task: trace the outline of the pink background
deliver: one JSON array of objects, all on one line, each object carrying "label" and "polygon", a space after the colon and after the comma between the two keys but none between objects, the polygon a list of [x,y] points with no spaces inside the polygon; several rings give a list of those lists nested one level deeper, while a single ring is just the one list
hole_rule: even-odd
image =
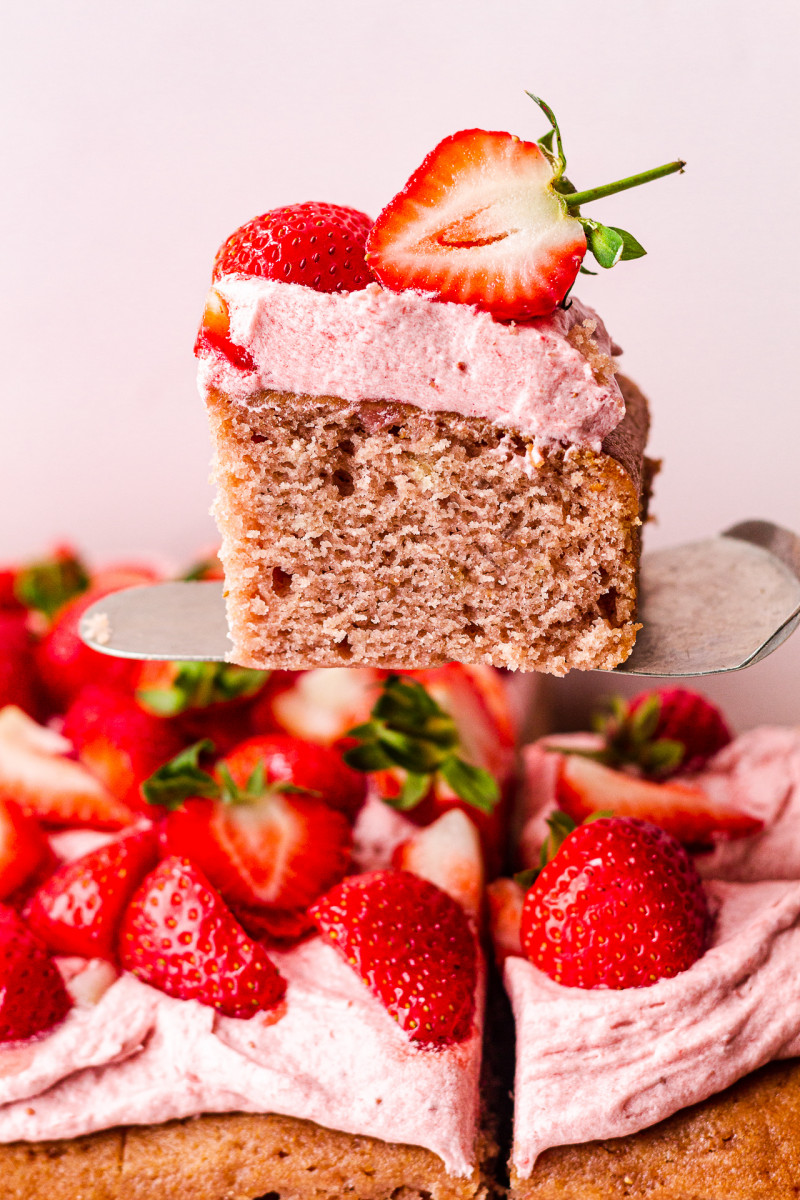
[{"label": "pink background", "polygon": [[[537,137],[545,127],[523,89],[538,90],[556,108],[565,136],[571,175],[582,188],[681,156],[690,162],[686,174],[595,205],[596,216],[632,230],[651,253],[579,286],[626,349],[625,366],[647,390],[656,406],[652,451],[665,459],[649,546],[706,536],[746,517],[766,517],[800,529],[797,445],[800,440],[794,293],[800,267],[797,228],[798,15],[781,0],[578,0],[404,1],[395,5],[297,0],[282,6],[263,0],[142,0],[129,6],[100,0],[31,0],[6,12],[0,58],[3,231],[3,421],[0,442],[0,560],[42,552],[57,537],[71,537],[95,557],[154,552],[182,562],[212,540],[204,417],[195,393],[191,347],[215,248],[241,221],[278,204],[314,199],[353,204],[375,215],[440,137],[472,124]],[[741,727],[759,720],[800,721],[800,633],[762,667],[707,683]],[[573,677],[555,689],[561,709],[611,687],[610,679]]]}]

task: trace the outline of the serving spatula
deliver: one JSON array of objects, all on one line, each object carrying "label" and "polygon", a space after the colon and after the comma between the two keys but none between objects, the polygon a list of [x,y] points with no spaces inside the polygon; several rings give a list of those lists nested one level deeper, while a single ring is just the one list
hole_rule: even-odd
[{"label": "serving spatula", "polygon": [[[800,537],[767,521],[747,521],[715,537],[643,555],[640,582],[640,619],[643,625],[631,655],[616,671],[634,675],[665,677],[700,676],[738,670],[757,663],[781,645],[800,624]],[[159,582],[106,595],[88,609],[81,620],[80,635],[89,646],[105,654],[138,659],[193,661],[227,661],[230,651],[222,582]]]}]

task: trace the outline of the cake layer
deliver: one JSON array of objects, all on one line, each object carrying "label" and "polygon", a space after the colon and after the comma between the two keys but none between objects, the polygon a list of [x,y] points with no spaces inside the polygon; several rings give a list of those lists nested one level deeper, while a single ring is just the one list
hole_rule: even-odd
[{"label": "cake layer", "polygon": [[479,1137],[477,1165],[467,1177],[450,1176],[438,1156],[416,1146],[385,1143],[366,1136],[350,1136],[290,1116],[230,1114],[204,1116],[157,1126],[117,1129],[70,1141],[0,1146],[0,1172],[3,1200],[49,1200],[53,1195],[72,1200],[249,1200],[265,1197],[269,1200],[387,1200],[484,1200],[492,1191],[497,1147],[489,1124]]},{"label": "cake layer", "polygon": [[653,1127],[627,1137],[550,1149],[541,1155],[529,1180],[512,1175],[511,1200],[609,1200],[610,1196],[634,1200],[795,1200],[800,1192],[800,1062],[795,1060],[763,1067],[715,1097],[680,1112]]},{"label": "cake layer", "polygon": [[323,293],[309,287],[261,278],[237,276],[219,280],[212,289],[215,307],[221,298],[228,313],[231,341],[243,350],[246,364],[238,366],[200,341],[198,356],[200,393],[223,392],[238,403],[249,406],[254,392],[265,391],[339,397],[353,404],[388,399],[424,410],[480,417],[543,444],[561,442],[599,450],[602,441],[623,418],[624,406],[609,357],[616,350],[598,314],[577,300],[545,317],[524,324],[502,323],[468,305],[438,302],[413,291],[386,292],[376,284],[355,292]]},{"label": "cake layer", "polygon": [[215,442],[216,516],[222,537],[233,660],[256,668],[296,668],[366,664],[396,669],[424,667],[455,661],[565,674],[571,668],[610,668],[623,661],[633,647],[636,629],[636,584],[640,527],[648,490],[648,465],[643,455],[648,427],[647,402],[632,382],[620,379],[627,405],[626,418],[605,441],[601,452],[573,447],[539,452],[532,442],[476,417],[426,413],[394,402],[350,404],[338,398],[259,391],[246,404],[213,390],[207,400]]}]

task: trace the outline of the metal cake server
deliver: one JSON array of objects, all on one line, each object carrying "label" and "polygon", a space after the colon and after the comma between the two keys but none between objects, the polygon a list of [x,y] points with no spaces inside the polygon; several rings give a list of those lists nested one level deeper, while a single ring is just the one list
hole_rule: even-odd
[{"label": "metal cake server", "polygon": [[[738,670],[757,663],[781,645],[800,624],[800,537],[767,521],[747,521],[728,529],[720,536],[643,555],[640,584],[640,618],[642,625],[632,655],[615,671],[635,675],[665,677],[700,676]],[[89,608],[81,620],[80,633],[86,644],[105,654],[140,659],[198,661],[226,661],[230,648],[221,582],[167,582],[127,589],[104,597]]]}]

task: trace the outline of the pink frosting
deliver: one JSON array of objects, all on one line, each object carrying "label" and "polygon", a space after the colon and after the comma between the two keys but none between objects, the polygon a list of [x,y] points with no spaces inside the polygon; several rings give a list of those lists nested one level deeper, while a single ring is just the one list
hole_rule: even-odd
[{"label": "pink frosting", "polygon": [[257,372],[236,369],[225,357],[206,350],[200,353],[199,380],[201,394],[217,388],[246,404],[258,388],[339,397],[353,402],[387,399],[413,405],[427,411],[448,411],[486,419],[529,436],[543,444],[561,442],[596,448],[624,416],[624,401],[614,378],[596,378],[588,360],[566,337],[574,326],[589,322],[581,331],[584,336],[593,330],[597,352],[610,357],[614,348],[603,324],[593,311],[574,299],[570,308],[523,325],[505,324],[469,306],[436,301],[411,291],[396,293],[382,290],[377,284],[348,294],[322,293],[304,286],[257,278],[229,277],[213,285],[229,306],[231,339],[250,353]]},{"label": "pink frosting", "polygon": [[713,1095],[766,1062],[800,1054],[800,882],[731,883],[715,881],[707,885],[712,903],[719,907],[713,947],[686,972],[645,989],[614,991],[567,988],[553,982],[525,959],[514,957],[505,962],[505,982],[513,1005],[517,1034],[513,1163],[520,1176],[528,1178],[539,1154],[549,1147],[622,1136],[650,1126],[681,1109]]},{"label": "pink frosting", "polygon": [[[697,856],[696,865],[704,877],[744,881],[779,879],[800,879],[800,730],[763,726],[739,736],[698,773],[675,776],[676,780],[698,786],[712,798],[763,820],[765,829],[754,837],[733,841],[720,841],[712,852]],[[538,866],[539,850],[547,834],[546,818],[555,808],[555,788],[559,756],[547,748],[554,745],[590,748],[600,744],[600,740],[592,734],[558,734],[527,746],[524,751],[525,783],[518,845],[521,865]]]},{"label": "pink frosting", "polygon": [[288,983],[284,1009],[244,1021],[223,1017],[200,1003],[174,1000],[123,973],[92,1009],[75,1009],[48,1038],[0,1049],[0,1142],[73,1137],[119,1124],[150,1124],[206,1112],[273,1112],[307,1119],[337,1130],[426,1147],[441,1158],[450,1173],[463,1176],[472,1171],[478,1118],[484,982],[479,983],[476,1026],[469,1040],[440,1050],[416,1048],[347,964],[320,937],[273,957]]}]

